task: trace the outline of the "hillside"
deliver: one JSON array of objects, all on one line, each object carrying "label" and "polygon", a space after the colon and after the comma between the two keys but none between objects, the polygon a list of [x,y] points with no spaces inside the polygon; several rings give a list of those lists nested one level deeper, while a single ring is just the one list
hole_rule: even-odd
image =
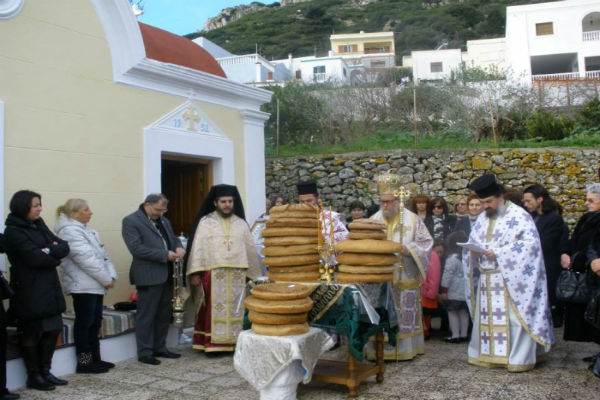
[{"label": "hillside", "polygon": [[450,48],[465,46],[466,40],[504,36],[505,27],[505,10],[507,5],[538,3],[543,1],[529,0],[512,1],[500,0],[404,0],[381,0],[365,4],[355,0],[313,0],[306,2],[278,7],[274,6],[249,14],[218,29],[186,35],[189,39],[204,36],[235,54],[254,53],[257,45],[261,54],[269,59],[286,58],[289,52],[296,56],[316,55],[325,56],[329,48],[329,35],[333,33],[356,33],[362,30],[367,32],[380,31],[394,31],[398,66],[402,55],[410,54],[411,50],[435,49],[445,40]]}]

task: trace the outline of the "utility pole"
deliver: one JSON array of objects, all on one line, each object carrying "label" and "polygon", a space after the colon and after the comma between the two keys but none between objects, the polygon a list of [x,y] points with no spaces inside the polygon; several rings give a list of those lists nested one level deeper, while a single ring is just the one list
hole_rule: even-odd
[{"label": "utility pole", "polygon": [[414,129],[415,133],[414,134],[414,148],[417,149],[418,147],[418,136],[417,115],[417,111],[416,90],[416,86],[414,82],[413,83],[413,117]]},{"label": "utility pole", "polygon": [[279,124],[280,118],[279,107],[280,103],[279,99],[276,99],[277,118],[276,121],[276,156],[279,156],[279,150],[280,132],[280,122]]}]

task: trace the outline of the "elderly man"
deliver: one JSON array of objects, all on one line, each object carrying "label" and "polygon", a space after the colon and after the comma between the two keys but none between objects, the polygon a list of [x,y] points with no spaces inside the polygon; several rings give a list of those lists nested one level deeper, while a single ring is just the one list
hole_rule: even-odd
[{"label": "elderly man", "polygon": [[[399,330],[396,338],[397,344],[395,348],[386,343],[384,347],[384,357],[388,360],[409,360],[420,354],[424,354],[424,340],[420,281],[426,277],[426,270],[429,264],[429,257],[433,244],[433,240],[422,220],[399,203],[398,193],[401,189],[399,176],[391,174],[382,174],[377,179],[381,209],[370,218],[386,223],[387,239],[403,244],[403,249],[400,258],[400,262],[396,264],[396,270],[394,274],[393,292],[396,309],[396,314]],[[373,358],[373,349],[371,345],[368,351],[369,358]]]},{"label": "elderly man", "polygon": [[161,362],[155,357],[172,358],[177,358],[181,355],[169,351],[166,346],[166,340],[171,314],[171,305],[173,290],[173,263],[176,258],[182,258],[185,253],[182,245],[175,235],[170,223],[163,215],[167,211],[168,199],[162,194],[150,194],[139,207],[138,210],[124,218],[122,224],[122,235],[126,245],[133,257],[130,272],[130,283],[136,285],[138,293],[136,320],[136,336],[138,360],[143,363],[157,365]]},{"label": "elderly man", "polygon": [[474,180],[469,187],[481,199],[485,212],[480,215],[472,229],[469,239],[470,246],[463,250],[463,265],[465,269],[467,302],[473,319],[472,337],[468,349],[468,362],[480,366],[502,366],[513,372],[532,370],[540,356],[548,352],[554,340],[542,249],[535,223],[529,214],[522,208],[504,199],[504,188],[496,182],[495,176],[488,174]]}]

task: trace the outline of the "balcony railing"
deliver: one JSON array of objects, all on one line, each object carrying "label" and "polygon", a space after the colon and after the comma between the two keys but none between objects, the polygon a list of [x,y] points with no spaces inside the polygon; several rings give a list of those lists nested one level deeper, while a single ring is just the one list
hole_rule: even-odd
[{"label": "balcony railing", "polygon": [[579,72],[563,73],[547,74],[533,75],[532,78],[533,81],[565,81],[588,80],[596,80],[600,79],[600,71],[589,71],[585,72],[585,76],[581,77]]},{"label": "balcony railing", "polygon": [[315,73],[314,76],[314,81],[320,83],[322,83],[326,81],[326,73]]},{"label": "balcony railing", "polygon": [[589,31],[585,32],[582,32],[582,40],[585,41],[600,41],[600,31]]}]

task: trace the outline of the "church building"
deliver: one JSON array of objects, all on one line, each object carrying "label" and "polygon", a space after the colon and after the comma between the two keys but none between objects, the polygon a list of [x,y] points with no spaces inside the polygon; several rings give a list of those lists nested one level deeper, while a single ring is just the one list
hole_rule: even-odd
[{"label": "church building", "polygon": [[44,209],[42,216],[50,228],[54,225],[56,207],[73,197],[86,199],[94,213],[90,224],[97,230],[118,270],[119,278],[116,288],[107,295],[106,304],[127,299],[132,289],[128,281],[130,257],[121,237],[121,219],[136,209],[148,193],[164,192],[170,200],[168,214],[176,233],[187,232],[210,185],[221,183],[236,184],[240,190],[249,223],[265,211],[264,124],[268,117],[259,107],[271,98],[270,92],[230,81],[214,58],[200,46],[184,38],[138,22],[127,0],[5,0],[0,3],[0,165],[0,199],[3,222],[8,212],[8,203],[13,193],[24,188],[41,193]]}]

